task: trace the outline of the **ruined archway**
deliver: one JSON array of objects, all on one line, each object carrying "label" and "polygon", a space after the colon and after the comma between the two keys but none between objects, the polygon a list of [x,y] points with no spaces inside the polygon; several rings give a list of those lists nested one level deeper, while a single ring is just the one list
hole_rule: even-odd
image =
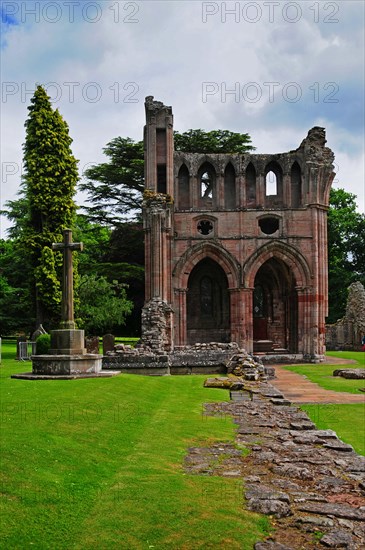
[{"label": "ruined archway", "polygon": [[283,261],[273,257],[261,265],[256,274],[254,282],[253,303],[253,352],[274,352],[297,353],[298,349],[298,299],[294,274],[288,265]]},{"label": "ruined archway", "polygon": [[213,260],[209,258],[205,258],[196,265],[191,272],[188,280],[187,301],[187,336],[188,344],[194,344],[198,342],[209,342],[213,341],[222,342],[230,342],[230,302],[227,277],[223,269]]}]

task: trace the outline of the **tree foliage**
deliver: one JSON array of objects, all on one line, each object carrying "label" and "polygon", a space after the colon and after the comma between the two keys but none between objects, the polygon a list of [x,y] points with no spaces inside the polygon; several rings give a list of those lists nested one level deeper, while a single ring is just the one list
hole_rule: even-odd
[{"label": "tree foliage", "polygon": [[48,96],[42,86],[38,86],[28,108],[29,114],[25,124],[26,130],[26,137],[23,149],[24,153],[23,201],[18,204],[18,212],[27,207],[26,213],[20,229],[19,247],[29,259],[31,268],[28,278],[33,279],[34,296],[36,311],[37,323],[53,323],[59,317],[61,296],[60,285],[60,276],[62,257],[61,253],[54,254],[51,249],[52,242],[61,242],[63,229],[72,227],[76,208],[73,199],[78,179],[77,162],[71,151],[72,140],[69,134],[68,126],[57,110],[53,110]]},{"label": "tree foliage", "polygon": [[131,302],[127,300],[124,287],[116,281],[110,284],[106,278],[95,274],[81,276],[79,289],[80,295],[80,313],[82,320],[82,327],[88,335],[98,335],[120,329],[120,326],[124,325],[126,316],[131,312],[133,306]]},{"label": "tree foliage", "polygon": [[329,311],[328,322],[332,323],[345,315],[347,296],[347,288],[353,281],[359,281],[365,284],[365,249],[364,245],[365,225],[365,216],[356,211],[356,196],[341,189],[331,189],[330,196],[330,208],[328,214],[328,245],[329,267]]},{"label": "tree foliage", "polygon": [[129,138],[117,137],[107,144],[103,151],[105,155],[109,158],[108,162],[95,165],[85,171],[85,176],[88,181],[81,183],[79,189],[88,193],[87,202],[92,204],[86,208],[89,219],[95,222],[110,225],[116,225],[120,220],[140,214],[142,193],[144,188],[144,155],[143,142],[135,142]]},{"label": "tree foliage", "polygon": [[[127,318],[127,327],[119,323],[114,326],[115,335],[139,336],[141,331],[141,311],[144,301],[144,236],[141,224],[132,222],[123,223],[113,230],[99,224],[88,222],[86,215],[77,215],[74,235],[76,239],[84,242],[84,251],[79,257],[79,274],[83,276],[92,274],[105,279],[114,289],[116,280],[125,290],[126,299],[132,302],[133,308]],[[82,317],[82,307],[80,313]]]},{"label": "tree foliage", "polygon": [[191,129],[183,133],[174,132],[174,144],[175,150],[190,153],[239,153],[245,153],[255,150],[251,143],[251,138],[248,133],[241,134],[225,130],[215,130],[207,132],[201,129]]},{"label": "tree foliage", "polygon": [[28,333],[34,326],[35,319],[30,290],[27,279],[28,275],[26,258],[18,252],[13,240],[0,240],[0,335],[12,334],[19,331]]},{"label": "tree foliage", "polygon": [[59,320],[60,316],[62,253],[54,254],[51,249],[52,242],[61,242],[63,229],[72,227],[76,208],[73,200],[78,179],[77,162],[71,151],[72,140],[69,134],[68,126],[58,111],[53,109],[48,96],[42,86],[38,86],[28,108],[29,114],[25,123],[26,135],[23,151],[24,174],[18,200],[6,202],[7,211],[3,212],[14,223],[9,232],[15,256],[22,258],[23,277],[29,287],[29,293],[36,318],[36,324],[53,325]]}]

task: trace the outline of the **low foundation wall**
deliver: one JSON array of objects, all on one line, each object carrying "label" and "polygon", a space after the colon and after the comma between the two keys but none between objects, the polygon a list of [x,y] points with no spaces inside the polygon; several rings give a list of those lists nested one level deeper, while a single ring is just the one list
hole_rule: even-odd
[{"label": "low foundation wall", "polygon": [[226,373],[226,363],[230,358],[238,349],[237,344],[200,344],[195,346],[179,349],[173,352],[159,355],[143,350],[119,350],[103,357],[103,370],[110,370],[136,374],[161,375],[174,374],[172,375],[195,374],[217,374]]}]

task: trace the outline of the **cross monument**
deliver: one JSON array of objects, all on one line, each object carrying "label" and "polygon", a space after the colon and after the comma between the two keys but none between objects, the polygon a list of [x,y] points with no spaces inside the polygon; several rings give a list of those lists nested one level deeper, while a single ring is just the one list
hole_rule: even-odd
[{"label": "cross monument", "polygon": [[74,314],[73,282],[73,268],[72,251],[77,250],[83,251],[83,243],[76,243],[72,241],[72,231],[66,228],[63,232],[63,243],[53,243],[51,248],[55,251],[59,250],[63,252],[63,268],[62,291],[61,316],[61,327],[64,329],[75,329]]}]

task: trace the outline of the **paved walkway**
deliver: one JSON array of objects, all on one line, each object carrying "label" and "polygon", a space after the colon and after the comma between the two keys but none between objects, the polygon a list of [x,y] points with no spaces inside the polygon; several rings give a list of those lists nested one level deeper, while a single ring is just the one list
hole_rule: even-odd
[{"label": "paved walkway", "polygon": [[[342,392],[337,392],[325,389],[307,379],[303,376],[285,369],[283,367],[275,365],[276,378],[270,381],[273,386],[282,392],[285,397],[294,403],[321,403],[344,404],[348,404],[365,403],[365,395],[359,395]],[[359,388],[365,387],[365,380],[358,380]],[[349,363],[344,360],[340,360],[341,364]],[[331,365],[336,362],[331,357]]]}]

